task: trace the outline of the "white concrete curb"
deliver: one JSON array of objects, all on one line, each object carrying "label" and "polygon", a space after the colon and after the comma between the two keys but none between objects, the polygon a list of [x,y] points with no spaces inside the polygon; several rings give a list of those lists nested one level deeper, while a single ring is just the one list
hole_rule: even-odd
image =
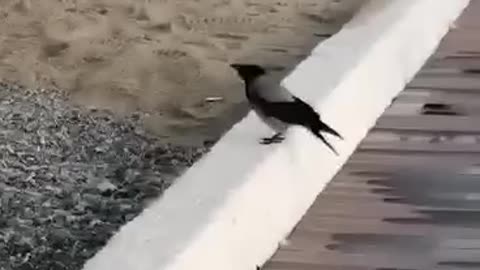
[{"label": "white concrete curb", "polygon": [[279,242],[290,232],[325,186],[337,172],[391,101],[414,75],[433,52],[441,39],[469,1],[465,0],[372,0],[337,34],[323,43],[284,80],[284,84],[293,92],[315,105],[325,120],[341,133],[347,140],[340,141],[332,137],[327,137],[342,155],[336,157],[315,138],[301,128],[293,128],[282,145],[264,147],[257,143],[259,137],[269,134],[267,128],[252,114],[238,124],[219,141],[212,151],[190,169],[159,199],[135,219],[123,227],[96,256],[86,263],[84,270],[252,270],[267,260],[276,249]]}]

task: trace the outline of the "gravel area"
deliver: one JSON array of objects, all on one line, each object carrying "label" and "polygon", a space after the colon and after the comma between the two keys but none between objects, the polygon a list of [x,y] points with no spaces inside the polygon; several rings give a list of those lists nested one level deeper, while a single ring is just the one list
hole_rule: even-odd
[{"label": "gravel area", "polygon": [[69,103],[66,97],[54,90],[32,90],[0,83],[0,269],[81,269],[84,262],[98,251],[119,227],[139,214],[146,204],[165,190],[180,173],[206,152],[208,147],[188,147],[165,144],[159,139],[144,133],[142,126],[142,114],[137,114],[119,120],[106,111],[81,109]]}]

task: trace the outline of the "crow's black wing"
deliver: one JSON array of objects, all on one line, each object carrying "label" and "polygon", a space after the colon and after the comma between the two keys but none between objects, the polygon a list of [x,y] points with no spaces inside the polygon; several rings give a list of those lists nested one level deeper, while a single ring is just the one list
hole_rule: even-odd
[{"label": "crow's black wing", "polygon": [[268,102],[263,99],[258,99],[259,107],[261,107],[264,114],[269,117],[273,117],[278,119],[286,123],[298,125],[310,126],[310,123],[315,122],[319,120],[319,116],[310,105],[307,104],[298,98],[294,96],[294,101],[290,102]]},{"label": "crow's black wing", "polygon": [[294,102],[267,102],[264,100],[258,100],[258,102],[262,102],[261,106],[264,113],[267,117],[273,117],[278,119],[286,123],[296,125],[301,125],[311,130],[314,134],[318,136],[321,131],[329,133],[342,139],[344,138],[340,134],[325,123],[320,119],[320,115],[309,105],[298,98],[294,97]]}]

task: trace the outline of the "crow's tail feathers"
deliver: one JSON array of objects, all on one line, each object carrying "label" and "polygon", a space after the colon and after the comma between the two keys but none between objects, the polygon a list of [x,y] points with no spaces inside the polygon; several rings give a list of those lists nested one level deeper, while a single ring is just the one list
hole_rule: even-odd
[{"label": "crow's tail feathers", "polygon": [[334,148],[325,138],[319,131],[318,133],[314,133],[314,135],[318,137],[319,139],[323,141],[323,142],[334,154],[338,156],[338,153]]},{"label": "crow's tail feathers", "polygon": [[338,155],[338,153],[333,147],[325,138],[321,133],[322,131],[333,135],[343,140],[344,138],[336,131],[330,127],[326,124],[319,120],[313,127],[310,127],[311,132],[317,137],[333,152],[337,155]]},{"label": "crow's tail feathers", "polygon": [[329,126],[321,121],[319,121],[320,123],[318,130],[326,132],[339,138],[342,140],[344,140],[344,139],[339,133]]}]

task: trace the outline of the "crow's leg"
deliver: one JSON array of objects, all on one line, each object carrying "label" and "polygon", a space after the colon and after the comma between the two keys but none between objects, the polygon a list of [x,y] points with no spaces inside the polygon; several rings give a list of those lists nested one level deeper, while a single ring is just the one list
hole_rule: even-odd
[{"label": "crow's leg", "polygon": [[285,138],[283,134],[284,133],[277,133],[272,136],[273,137],[262,138],[260,142],[260,144],[262,144],[266,145],[274,143],[278,143],[282,142]]}]

